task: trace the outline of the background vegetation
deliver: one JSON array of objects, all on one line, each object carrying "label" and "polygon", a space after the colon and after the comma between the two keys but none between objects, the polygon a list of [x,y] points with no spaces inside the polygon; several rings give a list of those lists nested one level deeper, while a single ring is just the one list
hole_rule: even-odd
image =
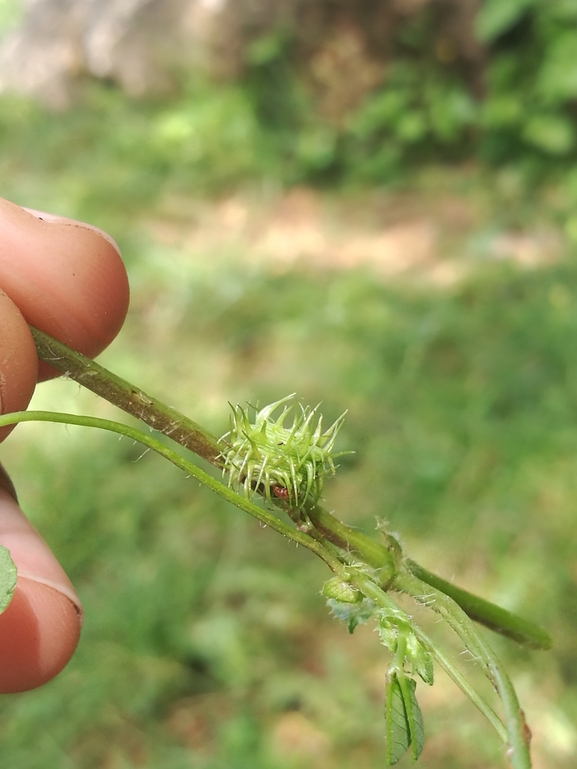
[{"label": "background vegetation", "polygon": [[[132,311],[120,339],[101,357],[104,364],[219,432],[227,428],[227,401],[270,401],[296,390],[312,405],[321,400],[328,419],[350,408],[340,444],[354,450],[327,489],[327,504],[343,518],[370,531],[384,517],[423,565],[551,628],[556,644],[551,653],[531,653],[494,639],[511,669],[533,732],[536,769],[569,769],[577,757],[577,630],[575,557],[577,484],[577,307],[575,128],[577,4],[571,0],[486,0],[477,16],[476,33],[486,52],[473,73],[433,33],[440,18],[430,4],[400,28],[388,77],[343,121],[321,115],[299,60],[296,31],[274,32],[247,49],[245,75],[232,85],[187,84],[171,99],[133,102],[111,85],[87,81],[77,106],[56,115],[23,98],[5,95],[0,99],[0,175],[3,195],[22,204],[83,218],[110,230],[122,246],[133,288]],[[361,627],[352,638],[327,615],[318,591],[325,575],[322,565],[213,498],[160,460],[125,442],[72,429],[26,425],[11,436],[8,462],[26,509],[63,562],[86,604],[86,624],[80,648],[65,673],[43,690],[0,701],[0,737],[4,765],[25,769],[54,767],[188,769],[382,766],[383,655],[371,630]],[[506,763],[488,727],[441,676],[435,688],[421,692],[429,739],[420,763],[428,769],[474,769]],[[379,262],[382,233],[418,230],[432,226],[433,245],[422,260],[412,258],[391,270]],[[112,413],[66,381],[43,385],[35,403],[57,409]]]}]

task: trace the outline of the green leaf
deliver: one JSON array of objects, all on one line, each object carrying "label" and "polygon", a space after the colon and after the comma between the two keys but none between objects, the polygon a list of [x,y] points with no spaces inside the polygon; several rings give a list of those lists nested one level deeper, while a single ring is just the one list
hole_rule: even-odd
[{"label": "green leaf", "polygon": [[263,66],[281,57],[286,49],[289,38],[285,31],[280,28],[268,34],[266,34],[254,41],[247,49],[246,56],[249,63],[254,66]]},{"label": "green leaf", "polygon": [[0,613],[6,609],[11,600],[16,583],[17,571],[15,566],[11,558],[8,550],[0,545]]},{"label": "green leaf", "polygon": [[577,19],[577,0],[556,0],[556,2],[548,5],[546,9],[546,17],[548,20],[563,21],[572,21]]},{"label": "green leaf", "polygon": [[412,758],[415,762],[419,757],[422,751],[424,743],[424,728],[422,714],[416,698],[416,680],[402,676],[399,680],[403,698],[410,734],[410,740],[412,748]]},{"label": "green leaf", "polygon": [[478,38],[483,42],[490,42],[509,30],[522,16],[527,9],[534,4],[535,0],[486,0],[479,10],[475,22],[476,33]]},{"label": "green leaf", "polygon": [[575,139],[574,127],[571,121],[563,115],[553,114],[533,115],[527,122],[523,132],[523,139],[551,155],[562,155],[567,153],[572,149]]},{"label": "green leaf", "polygon": [[557,35],[548,48],[536,82],[538,93],[548,104],[557,104],[574,100],[577,95],[577,61],[575,55],[577,44],[577,31],[573,28]]},{"label": "green leaf", "polygon": [[410,746],[410,732],[405,710],[401,687],[397,675],[394,673],[387,677],[385,691],[385,737],[386,743],[385,758],[387,767],[397,763]]},{"label": "green leaf", "polygon": [[387,674],[385,693],[385,734],[386,744],[385,759],[388,766],[392,765],[398,762],[410,747],[413,760],[417,760],[422,750],[424,742],[424,732],[422,716],[415,694],[416,682],[403,674],[397,671]]}]

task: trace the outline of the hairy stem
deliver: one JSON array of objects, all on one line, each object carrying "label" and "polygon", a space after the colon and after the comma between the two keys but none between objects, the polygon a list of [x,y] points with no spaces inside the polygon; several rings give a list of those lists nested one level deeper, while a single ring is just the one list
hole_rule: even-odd
[{"label": "hairy stem", "polygon": [[471,619],[507,637],[531,648],[544,650],[551,648],[552,640],[548,633],[537,625],[475,595],[433,574],[410,559],[406,559],[405,563],[408,569],[414,576],[452,598],[467,614]]},{"label": "hairy stem", "polygon": [[305,533],[292,528],[270,513],[234,491],[153,437],[121,423],[101,418],[54,412],[34,411],[25,411],[0,415],[0,427],[21,422],[34,421],[44,421],[104,429],[127,437],[155,451],[217,494],[256,518],[260,523],[273,529],[298,545],[302,545],[316,554],[335,572],[343,571],[343,565],[330,549]]},{"label": "hairy stem", "polygon": [[455,632],[473,656],[483,667],[487,676],[499,695],[503,708],[508,744],[508,755],[513,769],[530,769],[531,765],[529,748],[530,734],[514,688],[500,661],[489,644],[478,631],[471,620],[452,598],[402,569],[395,579],[395,587],[442,616]]},{"label": "hairy stem", "polygon": [[[422,643],[508,742],[513,769],[530,769],[528,730],[513,687],[491,647],[477,631],[470,617],[507,636],[535,648],[549,648],[551,639],[541,629],[441,579],[403,556],[400,546],[394,537],[383,531],[384,545],[342,523],[319,505],[310,505],[299,511],[285,509],[298,525],[294,528],[218,481],[155,438],[125,425],[97,418],[45,412],[20,412],[0,417],[0,425],[37,419],[104,428],[127,436],[153,449],[221,496],[297,544],[302,545],[316,554],[337,574],[358,559],[373,573],[358,571],[354,581],[366,596],[395,616],[411,624]],[[214,465],[222,468],[222,444],[203,427],[82,355],[35,329],[31,329],[40,359],[77,382]],[[391,586],[438,612],[450,625],[476,659],[480,662],[501,698],[505,717],[504,724],[437,647],[386,594]]]},{"label": "hairy stem", "polygon": [[[124,411],[148,425],[217,467],[222,467],[221,450],[218,439],[197,423],[109,371],[98,363],[34,328],[30,327],[39,358],[67,376]],[[314,506],[308,513],[314,527],[330,542],[343,550],[357,552],[370,564],[378,568],[389,567],[391,578],[394,572],[391,551],[363,534],[344,525],[320,506]]]},{"label": "hairy stem", "polygon": [[328,540],[343,550],[358,554],[366,563],[374,568],[383,570],[383,579],[387,580],[392,578],[396,572],[397,566],[396,562],[400,555],[400,548],[397,552],[393,544],[388,548],[360,532],[355,530],[341,522],[319,505],[315,505],[305,510],[313,526]]},{"label": "hairy stem", "polygon": [[[93,392],[217,467],[222,467],[221,447],[217,438],[197,423],[109,371],[94,361],[30,326],[40,359]],[[382,570],[382,583],[385,588],[395,575],[402,556],[400,546],[392,536],[384,533],[386,544],[382,544],[342,523],[318,504],[304,510],[320,538],[342,550],[345,555],[356,554],[369,565]],[[409,571],[417,577],[451,596],[472,618],[495,631],[534,648],[549,648],[551,641],[546,632],[537,626],[444,581],[411,561],[406,561]],[[238,500],[245,499],[235,494],[237,500],[232,503],[244,509]]]},{"label": "hairy stem", "polygon": [[425,634],[417,624],[367,575],[359,572],[352,572],[349,576],[352,583],[361,590],[364,595],[396,618],[407,623],[425,647],[450,677],[494,727],[502,740],[507,742],[507,732],[505,726],[495,712],[470,684],[466,678],[458,669],[440,650],[435,642]]},{"label": "hairy stem", "polygon": [[222,466],[219,456],[221,451],[217,438],[197,423],[104,368],[93,360],[77,352],[35,328],[30,327],[39,358],[60,372],[154,429],[166,435],[182,446],[192,451],[215,466]]}]

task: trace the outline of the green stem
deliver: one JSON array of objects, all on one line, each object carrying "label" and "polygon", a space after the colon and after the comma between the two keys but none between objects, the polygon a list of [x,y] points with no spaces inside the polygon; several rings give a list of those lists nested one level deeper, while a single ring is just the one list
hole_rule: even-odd
[{"label": "green stem", "polygon": [[415,634],[419,640],[429,652],[438,664],[492,725],[498,734],[503,743],[507,743],[508,736],[506,728],[497,714],[479,694],[455,665],[442,652],[436,643],[417,625],[413,622],[412,627]]},{"label": "green stem", "polygon": [[[218,439],[197,423],[109,371],[94,361],[30,326],[40,359],[101,397],[218,467],[222,467]],[[450,595],[471,617],[498,632],[535,648],[549,648],[551,641],[546,632],[534,624],[520,618],[437,577],[411,561],[406,561],[415,576]],[[386,546],[342,523],[318,504],[305,511],[320,536],[347,553],[357,554],[368,564],[381,570],[383,587],[387,586],[395,574],[402,555],[400,547],[392,536],[385,534]],[[238,500],[244,499],[236,495]]]},{"label": "green stem", "polygon": [[222,467],[219,457],[221,450],[217,439],[197,423],[104,368],[93,360],[77,352],[35,328],[30,327],[39,359],[121,409],[195,453],[215,466]]},{"label": "green stem", "polygon": [[[104,368],[93,360],[73,350],[34,327],[30,327],[39,358],[67,376],[93,392],[214,465],[221,468],[220,453],[222,448],[217,439],[197,423]],[[363,534],[344,525],[320,506],[314,506],[308,513],[313,525],[329,541],[344,550],[358,552],[373,566],[384,569],[392,577],[395,570],[391,551]]]},{"label": "green stem", "polygon": [[417,601],[439,613],[457,634],[476,660],[482,664],[489,679],[496,689],[503,705],[505,725],[507,731],[510,761],[513,769],[530,769],[531,765],[529,749],[529,734],[521,707],[513,686],[500,661],[488,643],[478,631],[471,620],[452,598],[416,577],[407,570],[402,569],[395,579],[395,588],[411,596]]},{"label": "green stem", "polygon": [[[402,561],[413,575],[451,597],[466,613],[471,619],[506,637],[534,649],[549,649],[553,643],[548,633],[538,625],[516,615],[443,579],[425,569],[411,559]],[[307,509],[307,514],[315,527],[325,538],[340,548],[357,554],[370,566],[381,569],[382,585],[385,589],[397,573],[402,557],[402,552],[400,546],[393,536],[387,535],[388,548],[360,532],[339,521],[319,505]]]},{"label": "green stem", "polygon": [[534,649],[551,649],[552,640],[548,633],[539,626],[460,588],[428,571],[410,559],[403,561],[414,576],[452,598],[466,613],[473,620],[509,638]]},{"label": "green stem", "polygon": [[[501,737],[505,736],[503,726],[497,716],[428,638],[392,600],[385,591],[390,585],[441,614],[475,657],[479,659],[502,700],[505,716],[505,728],[514,769],[529,769],[530,763],[526,725],[514,690],[498,659],[459,604],[474,618],[514,639],[539,648],[548,648],[550,640],[544,631],[517,617],[438,578],[410,560],[403,560],[400,547],[393,537],[386,535],[386,546],[345,525],[317,504],[304,511],[313,531],[311,536],[303,530],[291,528],[270,513],[235,492],[151,436],[119,423],[90,417],[42,412],[19,412],[0,417],[0,425],[36,419],[103,428],[127,436],[153,449],[220,495],[292,541],[314,552],[335,572],[340,573],[353,556],[358,556],[369,566],[380,571],[376,576],[357,571],[357,585],[371,600],[411,625],[426,648],[495,726]],[[223,466],[218,439],[196,423],[108,371],[95,362],[35,329],[31,329],[40,359],[143,422],[219,468]]]},{"label": "green stem", "polygon": [[121,423],[100,418],[53,412],[35,411],[25,411],[0,415],[0,427],[21,422],[34,421],[43,421],[99,428],[125,436],[140,443],[153,450],[222,497],[259,520],[263,525],[271,528],[297,544],[305,547],[320,557],[333,572],[343,571],[343,566],[333,553],[319,542],[303,532],[291,528],[275,516],[235,492],[180,455],[151,436]]},{"label": "green stem", "polygon": [[384,546],[362,533],[353,529],[340,521],[319,505],[315,505],[306,509],[306,513],[314,527],[327,539],[341,549],[358,554],[368,565],[381,570],[381,575],[384,583],[388,583],[394,576],[397,570],[397,562],[400,558],[401,554],[398,544],[391,536],[391,547]]},{"label": "green stem", "polygon": [[496,713],[471,685],[465,677],[459,670],[440,650],[437,645],[377,584],[367,575],[360,572],[349,572],[349,579],[360,591],[376,605],[382,608],[399,620],[408,624],[417,637],[454,682],[472,702],[494,727],[502,740],[507,742],[507,732],[502,722]]}]

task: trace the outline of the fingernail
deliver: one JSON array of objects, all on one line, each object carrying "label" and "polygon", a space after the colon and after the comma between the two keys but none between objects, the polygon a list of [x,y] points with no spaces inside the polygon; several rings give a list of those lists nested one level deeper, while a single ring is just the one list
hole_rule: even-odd
[{"label": "fingernail", "polygon": [[49,224],[59,224],[66,225],[88,229],[98,234],[108,242],[120,253],[120,250],[115,240],[105,231],[93,225],[82,222],[72,219],[48,213],[25,207],[21,207],[26,211],[36,218],[46,222]]},{"label": "fingernail", "polygon": [[17,569],[18,578],[23,578],[35,583],[47,586],[55,590],[69,600],[73,607],[78,617],[78,621],[81,627],[84,620],[84,609],[78,597],[71,584],[65,585],[60,581],[54,582],[47,579],[40,578],[32,574],[28,574],[24,569]]}]

